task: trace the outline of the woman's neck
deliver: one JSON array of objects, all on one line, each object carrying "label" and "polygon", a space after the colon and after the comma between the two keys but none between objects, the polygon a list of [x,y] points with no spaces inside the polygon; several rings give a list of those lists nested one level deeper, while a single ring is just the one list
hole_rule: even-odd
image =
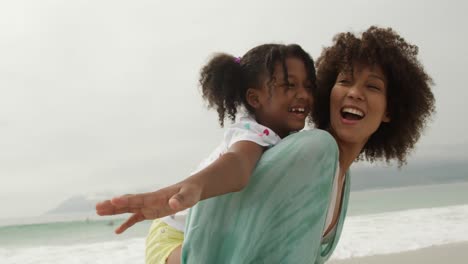
[{"label": "woman's neck", "polygon": [[343,142],[342,142],[337,139],[338,146],[339,150],[339,157],[340,169],[342,173],[346,172],[359,155],[365,144],[365,143],[358,144],[356,143],[351,144]]},{"label": "woman's neck", "polygon": [[333,130],[330,128],[326,130],[334,137],[339,149],[339,159],[340,171],[340,175],[344,175],[348,170],[352,164],[357,158],[366,144],[368,139],[361,142],[346,142],[340,139]]}]

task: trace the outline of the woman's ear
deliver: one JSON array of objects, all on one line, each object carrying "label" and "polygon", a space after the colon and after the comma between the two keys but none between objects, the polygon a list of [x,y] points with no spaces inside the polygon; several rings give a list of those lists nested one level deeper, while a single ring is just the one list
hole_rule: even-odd
[{"label": "woman's ear", "polygon": [[246,93],[246,98],[247,102],[251,107],[255,109],[259,109],[261,107],[260,96],[260,90],[252,88],[248,88],[248,89]]},{"label": "woman's ear", "polygon": [[389,123],[391,120],[390,116],[388,112],[386,112],[383,117],[382,122],[387,123]]}]

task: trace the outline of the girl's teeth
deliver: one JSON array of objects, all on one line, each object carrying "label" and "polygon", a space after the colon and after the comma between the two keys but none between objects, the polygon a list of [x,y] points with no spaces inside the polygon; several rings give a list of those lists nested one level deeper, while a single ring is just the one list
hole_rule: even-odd
[{"label": "girl's teeth", "polygon": [[305,109],[303,108],[293,108],[292,107],[291,112],[297,112],[304,113],[305,111]]}]

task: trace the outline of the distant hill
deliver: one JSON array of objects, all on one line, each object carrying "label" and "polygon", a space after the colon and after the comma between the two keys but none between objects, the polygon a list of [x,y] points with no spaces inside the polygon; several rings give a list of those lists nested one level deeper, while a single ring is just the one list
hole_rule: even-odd
[{"label": "distant hill", "polygon": [[[52,209],[44,213],[44,215],[57,215],[80,214],[84,214],[95,215],[95,205],[99,202],[121,194],[123,193],[103,192],[101,193],[92,193],[84,195],[75,195],[63,201],[59,205]],[[136,189],[135,193],[143,192],[147,191],[147,189]]]},{"label": "distant hill", "polygon": [[60,215],[74,213],[87,213],[95,211],[95,204],[100,200],[87,197],[83,195],[78,195],[67,199],[61,203],[55,208],[46,212],[45,214],[53,214]]},{"label": "distant hill", "polygon": [[[377,167],[355,168],[351,169],[352,181],[351,189],[355,191],[374,189],[392,188],[409,186],[450,183],[464,181],[468,181],[468,161],[455,161],[447,162],[441,161],[439,162],[420,162],[418,163],[412,162],[400,169],[395,166],[391,167]],[[84,195],[77,195],[69,198],[64,201],[55,208],[47,212],[46,215],[54,214],[95,213],[95,204],[100,201],[117,195],[112,193],[100,193],[102,194]]]},{"label": "distant hill", "polygon": [[361,190],[381,188],[391,188],[408,186],[421,185],[438,184],[468,181],[468,161],[438,161],[436,162],[413,162],[406,165],[399,169],[396,166],[392,167],[355,168],[351,170],[352,180],[352,190],[356,191]]}]

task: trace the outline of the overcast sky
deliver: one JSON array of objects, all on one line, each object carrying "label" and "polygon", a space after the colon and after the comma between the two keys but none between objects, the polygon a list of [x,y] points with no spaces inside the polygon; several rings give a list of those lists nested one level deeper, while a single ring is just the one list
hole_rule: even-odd
[{"label": "overcast sky", "polygon": [[466,119],[468,42],[466,32],[468,5],[463,1],[375,1],[310,1],[230,1],[156,1],[152,0],[32,1],[1,1],[0,6],[0,166],[0,218],[35,216],[44,213],[72,195],[101,192],[131,192],[135,190],[148,190],[181,180],[217,145],[223,135],[214,112],[205,109],[197,85],[198,71],[212,53],[221,51],[240,56],[252,47],[267,42],[298,43],[315,58],[336,33],[349,30],[359,32],[374,24],[393,28],[409,41],[420,46],[420,58],[436,84],[434,91],[437,102],[437,114],[419,143],[412,159],[441,158],[467,158],[468,137]]}]

